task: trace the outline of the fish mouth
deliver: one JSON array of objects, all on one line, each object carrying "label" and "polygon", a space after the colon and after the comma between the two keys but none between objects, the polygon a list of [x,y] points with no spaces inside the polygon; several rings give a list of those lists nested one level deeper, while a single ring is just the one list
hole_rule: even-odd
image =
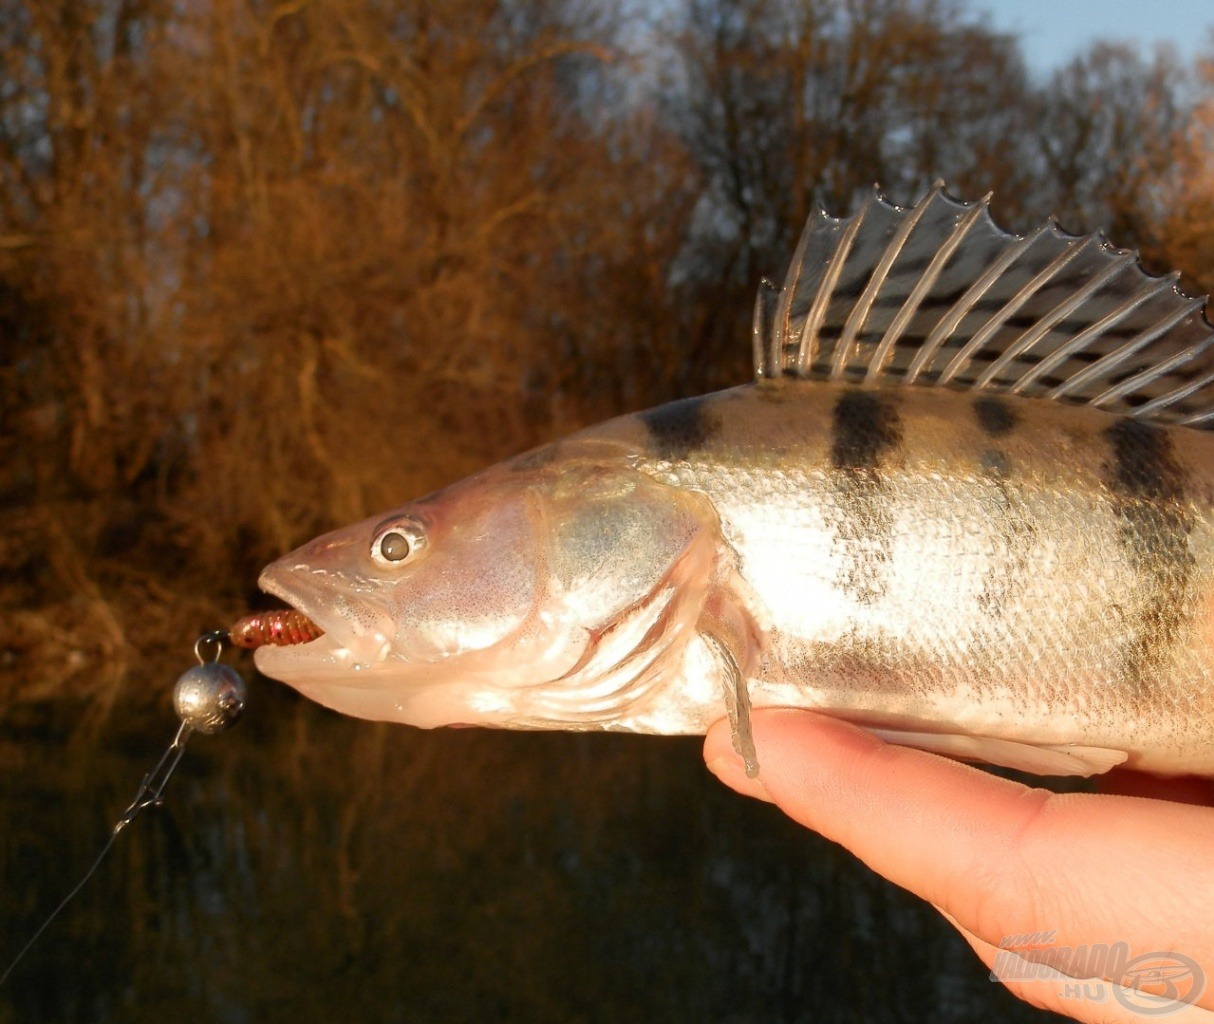
[{"label": "fish mouth", "polygon": [[314,628],[299,630],[298,639],[259,646],[254,654],[255,665],[263,674],[289,683],[300,677],[328,676],[345,678],[346,674],[370,669],[386,661],[391,651],[394,623],[386,610],[352,594],[340,578],[307,567],[274,563],[263,571],[258,581],[260,589],[290,606]]}]

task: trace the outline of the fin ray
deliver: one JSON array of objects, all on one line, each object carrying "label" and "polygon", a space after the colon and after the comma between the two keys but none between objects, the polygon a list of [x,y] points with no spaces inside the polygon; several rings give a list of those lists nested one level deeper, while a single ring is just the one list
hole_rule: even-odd
[{"label": "fin ray", "polygon": [[797,366],[812,366],[817,352],[818,331],[827,311],[830,299],[855,240],[864,222],[867,206],[847,222],[839,222],[842,229],[837,247],[833,253],[834,259],[827,263],[826,269],[804,321],[800,336],[800,345],[804,351],[798,353]]},{"label": "fin ray", "polygon": [[[983,209],[982,204],[977,204],[958,219],[951,233],[934,254],[922,277],[917,281],[906,302],[899,310],[880,342],[866,373],[866,382],[878,378],[886,365],[897,341],[937,280],[946,264],[976,222]],[[930,359],[934,351],[925,345],[919,354],[924,361]],[[933,197],[944,194],[944,183],[937,183],[933,190]],[[907,373],[907,383],[912,382],[916,372],[913,366]],[[989,201],[989,194],[983,202]]]},{"label": "fin ray", "polygon": [[938,181],[913,208],[895,207],[876,190],[852,217],[834,218],[819,210],[807,222],[783,286],[775,295],[760,293],[754,320],[755,371],[759,380],[785,376],[878,384],[909,384],[1006,393],[1095,406],[1107,412],[1204,429],[1214,428],[1214,330],[1202,314],[1205,300],[1188,298],[1176,288],[1176,275],[1152,278],[1141,269],[1134,252],[1113,248],[1101,235],[1071,236],[1050,222],[1021,237],[1002,230],[990,217],[989,196],[974,204],[955,200]]},{"label": "fin ray", "polygon": [[867,319],[878,294],[888,278],[895,261],[904,248],[908,237],[927,209],[927,203],[923,202],[908,212],[895,229],[891,238],[876,263],[860,297],[853,307],[837,343],[832,368],[832,378],[841,375],[850,349]]}]

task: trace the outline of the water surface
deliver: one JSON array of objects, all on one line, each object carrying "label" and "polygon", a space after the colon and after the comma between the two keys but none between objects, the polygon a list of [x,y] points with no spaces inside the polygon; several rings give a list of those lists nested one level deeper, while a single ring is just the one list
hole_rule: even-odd
[{"label": "water surface", "polygon": [[[1050,1020],[993,985],[973,953],[930,908],[875,876],[843,851],[763,805],[728,792],[704,770],[696,739],[443,730],[432,733],[341,718],[261,680],[242,723],[224,736],[192,738],[163,808],[147,812],[120,836],[104,866],[0,990],[0,1021],[164,1022],[461,1021],[575,1022],[624,1021],[717,1022]],[[80,875],[174,732],[168,707],[159,718],[127,722],[120,713],[96,733],[65,741],[61,721],[45,732],[9,725],[0,739],[1,958],[5,964]]]}]

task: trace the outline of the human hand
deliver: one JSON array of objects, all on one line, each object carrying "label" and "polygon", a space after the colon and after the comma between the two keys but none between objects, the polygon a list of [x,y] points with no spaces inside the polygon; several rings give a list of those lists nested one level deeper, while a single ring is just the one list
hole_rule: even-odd
[{"label": "human hand", "polygon": [[[1210,802],[1214,787],[1207,779],[1149,780],[1123,772],[1123,790],[1172,794],[1173,801],[1104,793],[1052,794],[929,753],[891,745],[854,726],[810,712],[770,709],[753,711],[752,722],[760,769],[758,779],[747,778],[725,723],[717,723],[706,737],[704,754],[710,770],[738,792],[772,802],[797,821],[846,847],[877,872],[935,905],[1015,995],[1037,1006],[1090,1022],[1165,1020],[1172,1024],[1214,1020],[1214,809],[1173,800]],[[1037,934],[1049,939],[1015,951],[999,948],[1009,937]],[[1167,990],[1151,968],[1163,968],[1179,1001],[1166,1007],[1156,995]],[[1045,960],[1065,970],[1057,974],[1030,960]],[[1097,943],[1111,951],[1108,957],[1090,955]],[[1077,981],[1097,975],[1104,983]]]}]

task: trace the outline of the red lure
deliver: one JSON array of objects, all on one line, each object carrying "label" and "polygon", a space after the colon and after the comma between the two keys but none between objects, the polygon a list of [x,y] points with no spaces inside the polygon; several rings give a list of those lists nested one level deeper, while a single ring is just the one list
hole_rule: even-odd
[{"label": "red lure", "polygon": [[230,642],[237,647],[252,649],[267,645],[286,646],[309,642],[323,635],[324,631],[303,614],[293,608],[259,612],[243,617],[229,628]]}]

